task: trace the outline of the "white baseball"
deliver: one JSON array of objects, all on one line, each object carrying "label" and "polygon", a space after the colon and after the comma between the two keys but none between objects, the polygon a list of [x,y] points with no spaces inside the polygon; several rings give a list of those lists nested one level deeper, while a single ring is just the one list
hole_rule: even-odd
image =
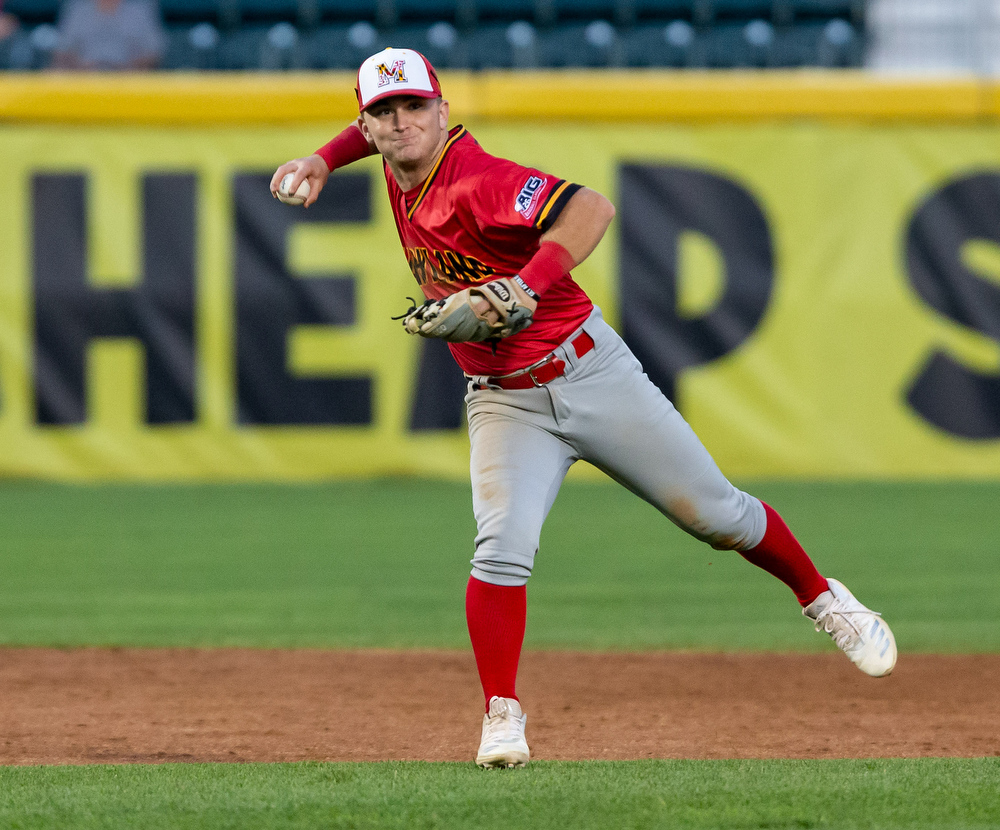
[{"label": "white baseball", "polygon": [[302,205],[310,193],[310,188],[308,180],[303,180],[294,193],[289,193],[288,189],[295,174],[289,173],[284,176],[279,185],[277,198],[284,203],[292,205]]}]

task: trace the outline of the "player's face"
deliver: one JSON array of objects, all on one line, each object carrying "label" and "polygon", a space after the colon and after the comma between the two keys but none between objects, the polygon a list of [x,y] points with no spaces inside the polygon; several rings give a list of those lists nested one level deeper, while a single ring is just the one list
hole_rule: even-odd
[{"label": "player's face", "polygon": [[431,99],[412,96],[392,96],[376,103],[365,110],[361,117],[362,132],[373,140],[378,150],[392,167],[403,169],[419,168],[433,164],[447,139],[448,103],[440,98]]}]

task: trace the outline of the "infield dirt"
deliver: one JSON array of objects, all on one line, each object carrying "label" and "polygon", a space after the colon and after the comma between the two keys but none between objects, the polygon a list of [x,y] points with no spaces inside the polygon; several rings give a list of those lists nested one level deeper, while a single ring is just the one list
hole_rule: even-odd
[{"label": "infield dirt", "polygon": [[[471,653],[444,651],[428,652],[201,649],[70,649],[0,648],[0,764],[71,764],[187,761],[370,761],[393,760],[470,761],[478,744],[483,702]],[[534,759],[968,757],[1000,755],[1000,656],[902,655],[892,676],[876,680],[863,676],[842,655],[535,652],[523,655],[518,692],[528,716],[527,732]]]}]

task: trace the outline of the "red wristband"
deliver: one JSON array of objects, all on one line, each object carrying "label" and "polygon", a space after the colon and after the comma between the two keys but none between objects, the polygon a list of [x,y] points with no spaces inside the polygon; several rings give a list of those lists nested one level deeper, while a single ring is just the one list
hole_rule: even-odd
[{"label": "red wristband", "polygon": [[552,241],[543,241],[539,247],[538,251],[520,271],[519,276],[534,293],[541,294],[550,286],[567,274],[576,264],[568,251],[559,243]]},{"label": "red wristband", "polygon": [[367,157],[374,152],[359,127],[355,124],[351,124],[331,141],[317,150],[316,154],[321,156],[331,171]]}]

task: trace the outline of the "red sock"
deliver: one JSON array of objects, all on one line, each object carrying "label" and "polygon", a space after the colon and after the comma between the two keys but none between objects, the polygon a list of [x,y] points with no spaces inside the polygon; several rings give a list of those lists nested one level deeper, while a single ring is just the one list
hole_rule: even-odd
[{"label": "red sock", "polygon": [[767,521],[764,537],[757,546],[749,550],[740,552],[745,559],[781,580],[791,588],[802,606],[807,606],[821,593],[828,589],[827,581],[817,570],[811,560],[778,513],[763,501]]},{"label": "red sock", "polygon": [[526,615],[526,586],[498,586],[470,577],[466,595],[466,613],[469,633],[487,706],[492,696],[517,699],[515,691],[516,674],[525,631]]}]

